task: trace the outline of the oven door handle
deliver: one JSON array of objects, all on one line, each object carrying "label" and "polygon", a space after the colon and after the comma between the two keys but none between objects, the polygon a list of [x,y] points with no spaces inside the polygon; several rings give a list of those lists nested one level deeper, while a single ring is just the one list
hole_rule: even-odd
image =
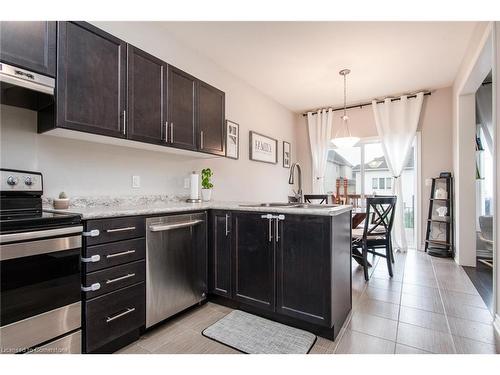
[{"label": "oven door handle", "polygon": [[38,239],[46,237],[51,237],[64,235],[78,233],[82,233],[84,227],[80,225],[81,226],[76,226],[61,228],[44,230],[36,231],[15,233],[5,234],[0,235],[0,244],[17,241],[25,241],[34,239]]}]

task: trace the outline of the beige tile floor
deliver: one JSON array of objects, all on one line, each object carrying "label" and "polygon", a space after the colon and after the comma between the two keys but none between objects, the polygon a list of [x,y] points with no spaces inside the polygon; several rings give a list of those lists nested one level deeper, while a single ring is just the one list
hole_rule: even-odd
[{"label": "beige tile floor", "polygon": [[[311,354],[345,354],[349,353],[400,354],[457,353],[461,354],[500,353],[499,346],[495,346],[495,340],[492,316],[464,271],[451,260],[431,257],[424,253],[411,250],[406,253],[397,253],[393,279],[388,276],[385,259],[375,260],[369,283],[365,283],[361,268],[353,263],[353,310],[335,342],[319,337],[311,350]],[[142,354],[153,353],[165,353],[230,354],[238,352],[201,335],[201,331],[230,312],[229,308],[212,303],[208,303],[189,311],[153,330],[147,332],[139,340],[118,352]]]}]

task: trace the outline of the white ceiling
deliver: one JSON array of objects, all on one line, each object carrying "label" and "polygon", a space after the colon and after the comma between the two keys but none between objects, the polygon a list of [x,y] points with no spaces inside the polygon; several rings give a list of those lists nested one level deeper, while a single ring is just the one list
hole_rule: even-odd
[{"label": "white ceiling", "polygon": [[342,78],[337,72],[343,68],[348,68],[352,71],[348,78],[348,103],[359,103],[376,97],[409,92],[421,89],[434,89],[452,85],[475,25],[475,22],[163,22],[163,26],[177,38],[210,58],[229,71],[290,109],[297,112],[332,105],[341,105],[343,92]]}]

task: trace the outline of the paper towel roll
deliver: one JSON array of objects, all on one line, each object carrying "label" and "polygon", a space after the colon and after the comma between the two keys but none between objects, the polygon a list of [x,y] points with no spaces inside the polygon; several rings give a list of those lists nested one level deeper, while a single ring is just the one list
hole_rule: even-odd
[{"label": "paper towel roll", "polygon": [[199,174],[193,171],[190,178],[190,199],[199,199]]}]

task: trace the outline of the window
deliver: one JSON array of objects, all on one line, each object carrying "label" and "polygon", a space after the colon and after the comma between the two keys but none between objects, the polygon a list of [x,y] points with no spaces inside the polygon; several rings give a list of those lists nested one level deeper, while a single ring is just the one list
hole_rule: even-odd
[{"label": "window", "polygon": [[378,189],[378,178],[372,178],[372,189]]},{"label": "window", "polygon": [[391,190],[392,188],[392,177],[388,177],[390,178],[386,178],[386,188],[387,190]]},{"label": "window", "polygon": [[361,160],[361,147],[358,146],[347,149],[330,149],[328,155],[326,171],[324,181],[324,189],[327,194],[337,194],[337,184],[340,195],[344,195],[345,186],[347,183],[347,190],[348,194],[361,194],[361,188],[360,177],[356,171],[356,168],[359,168]]},{"label": "window", "polygon": [[379,178],[379,189],[381,190],[385,190],[385,178]]}]

